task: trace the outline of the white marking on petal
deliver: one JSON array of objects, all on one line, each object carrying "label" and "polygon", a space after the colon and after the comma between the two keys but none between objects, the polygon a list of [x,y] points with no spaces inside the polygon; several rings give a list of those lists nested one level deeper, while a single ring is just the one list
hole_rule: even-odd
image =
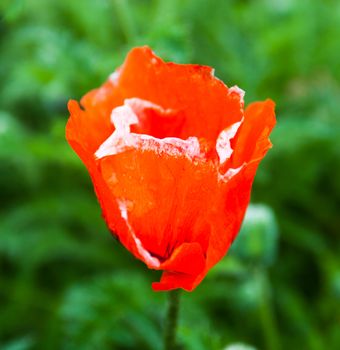
[{"label": "white marking on petal", "polygon": [[216,146],[216,150],[219,156],[220,162],[220,164],[222,164],[228,159],[229,159],[233,152],[233,150],[230,143],[231,139],[234,137],[243,121],[243,117],[240,122],[235,123],[230,126],[222,131],[219,135],[217,139]]},{"label": "white marking on petal", "polygon": [[236,85],[230,88],[229,89],[229,93],[237,93],[240,97],[240,99],[243,105],[244,101],[245,91],[241,89],[237,86]]},{"label": "white marking on petal", "polygon": [[124,100],[124,105],[129,105],[132,109],[138,113],[139,110],[143,110],[148,108],[156,110],[165,114],[173,113],[175,111],[174,110],[169,108],[165,109],[158,105],[152,102],[138,98],[129,98]]},{"label": "white marking on petal", "polygon": [[109,80],[115,85],[117,84],[120,76],[119,70],[118,72],[117,70],[115,71],[109,76]]},{"label": "white marking on petal", "polygon": [[243,167],[243,165],[239,166],[241,167],[236,168],[232,168],[228,169],[228,171],[223,175],[228,179],[229,179],[237,174]]},{"label": "white marking on petal", "polygon": [[226,182],[230,180],[233,176],[237,175],[243,168],[245,165],[246,164],[242,164],[240,167],[236,168],[230,168],[225,172],[227,173],[221,174],[219,172],[218,176],[219,180]]},{"label": "white marking on petal", "polygon": [[111,115],[111,121],[112,123],[115,127],[115,132],[116,134],[120,134],[122,136],[126,134],[130,133],[130,126],[134,124],[138,124],[138,118],[137,116],[129,105],[125,104],[122,106],[120,106],[113,109]]},{"label": "white marking on petal", "polygon": [[118,154],[124,151],[135,144],[133,134],[130,133],[130,125],[136,124],[138,123],[138,119],[136,115],[133,111],[130,106],[124,105],[116,108],[112,110],[111,117],[111,123],[115,126],[115,130],[101,145],[95,153],[96,158],[100,159],[106,156]]},{"label": "white marking on petal", "polygon": [[[125,151],[129,148],[134,147],[140,150],[153,150],[156,152],[160,153],[164,152],[172,156],[185,156],[190,159],[203,157],[200,151],[200,145],[198,139],[195,137],[189,137],[188,139],[184,140],[174,137],[169,137],[161,139],[145,134],[130,133],[130,126],[138,123],[138,117],[133,110],[133,103],[137,103],[137,100],[133,99],[126,99],[124,105],[113,109],[111,115],[111,122],[115,127],[115,131],[103,142],[95,153],[96,158],[100,159],[106,156],[119,154]],[[152,102],[146,101],[142,102],[146,106],[153,106]],[[138,101],[139,105],[141,101]]]},{"label": "white marking on petal", "polygon": [[157,258],[152,256],[143,246],[142,242],[141,241],[136,235],[131,224],[130,223],[128,217],[128,213],[126,201],[122,200],[117,200],[121,214],[121,216],[124,220],[125,221],[129,231],[134,240],[135,241],[138,252],[149,266],[156,269],[160,267],[160,262]]}]

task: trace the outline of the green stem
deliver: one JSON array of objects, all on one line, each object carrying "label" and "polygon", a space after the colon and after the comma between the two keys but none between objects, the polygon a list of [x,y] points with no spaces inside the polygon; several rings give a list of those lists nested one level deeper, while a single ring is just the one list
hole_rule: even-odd
[{"label": "green stem", "polygon": [[261,270],[256,271],[256,276],[261,286],[262,290],[262,294],[259,307],[259,314],[263,329],[265,342],[267,350],[279,350],[280,348],[279,334],[275,320],[274,312],[272,308],[271,299],[270,301],[269,284],[265,272]]},{"label": "green stem", "polygon": [[176,349],[176,333],[179,308],[180,290],[173,290],[168,293],[168,298],[169,302],[168,307],[165,327],[164,338],[164,350],[172,350]]}]

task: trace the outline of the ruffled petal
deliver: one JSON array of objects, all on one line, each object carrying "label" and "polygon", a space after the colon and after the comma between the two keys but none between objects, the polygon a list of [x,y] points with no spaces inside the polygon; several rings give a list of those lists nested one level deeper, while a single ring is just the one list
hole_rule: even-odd
[{"label": "ruffled petal", "polygon": [[160,266],[160,268],[166,270],[196,276],[201,273],[204,268],[205,264],[205,258],[204,253],[200,244],[196,242],[192,242],[190,243],[182,243],[179,247],[175,248],[169,259],[163,262]]},{"label": "ruffled petal", "polygon": [[[182,115],[181,128],[174,129],[172,124],[168,123],[169,128],[162,131],[163,137],[175,136],[184,139],[194,136],[215,142],[221,130],[234,123],[240,121],[243,115],[243,91],[236,87],[229,88],[213,75],[213,71],[210,67],[198,65],[166,63],[152,52],[148,47],[140,47],[131,50],[122,66],[115,72],[103,86],[85,95],[81,102],[85,110],[98,115],[102,118],[109,120],[110,111],[118,106],[123,104],[126,99],[137,98],[151,102],[165,109],[171,109]],[[140,132],[147,134],[147,129]]]},{"label": "ruffled petal", "polygon": [[233,140],[231,145],[234,150],[231,159],[231,167],[236,168],[248,162],[263,158],[265,154],[271,146],[271,143],[269,139],[269,135],[276,122],[275,115],[275,105],[273,101],[269,99],[265,101],[252,103],[246,108],[244,120]]},{"label": "ruffled petal", "polygon": [[185,119],[183,112],[171,109],[165,109],[153,103],[137,98],[133,98],[124,100],[124,104],[130,107],[136,115],[139,122],[131,127],[131,132],[142,134],[146,134],[158,138],[174,137],[181,133]]},{"label": "ruffled petal", "polygon": [[[203,220],[217,190],[216,171],[212,164],[205,163],[201,160],[188,157],[186,149],[180,144],[175,145],[164,142],[160,143],[154,140],[150,139],[135,147],[131,146],[121,153],[111,154],[98,160],[101,175],[111,192],[111,196],[127,204],[129,221],[146,250],[163,261],[168,259],[176,247],[186,242],[198,241],[205,249],[207,244],[207,238],[202,230],[205,226]],[[188,140],[188,148],[192,141]]]},{"label": "ruffled petal", "polygon": [[66,137],[70,144],[76,151],[79,156],[77,149],[81,148],[85,152],[87,158],[93,158],[93,154],[104,140],[113,132],[114,128],[111,123],[109,115],[98,114],[94,111],[81,109],[77,101],[69,100],[68,107],[70,113],[70,117],[66,126]]},{"label": "ruffled petal", "polygon": [[192,291],[195,287],[195,280],[198,279],[194,276],[189,275],[185,274],[170,272],[166,271],[162,274],[160,282],[156,282],[152,283],[152,287],[154,291],[167,291],[180,288],[185,290],[188,291]]},{"label": "ruffled petal", "polygon": [[274,104],[269,100],[252,104],[243,112],[243,91],[235,87],[229,88],[213,76],[212,68],[195,65],[180,65],[164,62],[147,47],[132,49],[124,63],[103,86],[87,94],[81,101],[84,110],[74,101],[69,102],[70,117],[66,129],[67,139],[89,170],[106,222],[113,233],[127,249],[150,268],[164,271],[160,281],[153,284],[154,291],[181,288],[189,291],[197,286],[209,270],[224,256],[240,228],[250,197],[251,188],[258,164],[271,145],[268,136],[275,123]]}]

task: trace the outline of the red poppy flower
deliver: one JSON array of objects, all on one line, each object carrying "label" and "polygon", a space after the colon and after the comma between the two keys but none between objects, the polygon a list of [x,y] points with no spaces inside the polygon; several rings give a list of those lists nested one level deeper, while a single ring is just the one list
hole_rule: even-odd
[{"label": "red poppy flower", "polygon": [[212,68],[206,66],[166,63],[158,57],[147,47],[131,49],[122,66],[115,71],[101,87],[86,94],[81,100],[82,110],[76,101],[70,100],[68,107],[71,115],[66,128],[66,138],[88,169],[108,227],[127,249],[150,268],[164,271],[160,281],[153,284],[153,290],[168,290],[178,288],[193,290],[202,280],[209,270],[224,256],[239,230],[249,200],[252,183],[259,163],[271,145],[268,136],[275,123],[274,104],[271,100],[251,104],[244,110],[243,91],[236,87],[229,88],[214,76]]}]

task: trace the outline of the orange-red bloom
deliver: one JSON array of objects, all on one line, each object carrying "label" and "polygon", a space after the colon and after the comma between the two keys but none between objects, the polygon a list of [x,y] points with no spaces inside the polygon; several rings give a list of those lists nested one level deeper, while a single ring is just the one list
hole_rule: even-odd
[{"label": "orange-red bloom", "polygon": [[275,123],[274,104],[271,100],[251,104],[244,110],[243,91],[236,87],[229,88],[214,76],[212,68],[206,66],[166,63],[158,57],[146,46],[131,50],[122,66],[115,71],[101,87],[86,94],[81,100],[82,110],[76,101],[70,100],[68,107],[71,115],[66,128],[66,138],[88,169],[107,224],[113,233],[127,249],[150,268],[164,271],[160,281],[153,284],[153,290],[168,290],[178,288],[193,290],[202,280],[209,270],[224,256],[239,230],[249,200],[252,183],[259,163],[271,145],[268,136]]}]

